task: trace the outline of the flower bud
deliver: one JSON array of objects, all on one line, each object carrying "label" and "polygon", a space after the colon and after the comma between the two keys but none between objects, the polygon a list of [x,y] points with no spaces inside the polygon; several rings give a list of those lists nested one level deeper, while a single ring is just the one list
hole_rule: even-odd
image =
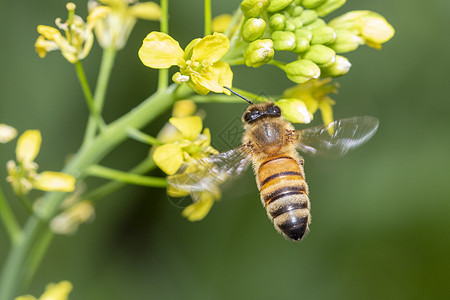
[{"label": "flower bud", "polygon": [[290,63],[285,66],[284,69],[288,78],[293,81],[297,83],[304,83],[313,78],[318,78],[320,75],[320,69],[315,63],[310,60],[305,59],[301,59]]},{"label": "flower bud", "polygon": [[293,52],[298,53],[300,53],[306,51],[310,46],[310,41],[307,37],[301,36],[297,36],[296,34],[296,45],[293,51]]},{"label": "flower bud", "polygon": [[308,59],[312,61],[318,65],[322,67],[326,67],[334,63],[336,53],[330,48],[326,46],[322,45],[312,45],[304,55],[303,58]]},{"label": "flower bud", "polygon": [[341,30],[336,30],[336,37],[335,41],[329,46],[333,49],[338,53],[344,53],[352,51],[358,48],[359,45],[363,43],[362,39],[356,34],[349,30],[343,29],[339,29]]},{"label": "flower bud", "polygon": [[268,6],[267,11],[272,13],[275,12],[279,11],[287,7],[293,0],[271,0],[270,3],[269,8]]},{"label": "flower bud", "polygon": [[286,17],[284,15],[277,13],[270,17],[269,24],[269,26],[275,31],[283,31],[285,28]]},{"label": "flower bud", "polygon": [[302,36],[300,37],[305,37],[309,42],[312,38],[312,32],[309,30],[305,28],[300,28],[295,31],[295,35],[299,37]]},{"label": "flower bud", "polygon": [[326,22],[322,19],[319,18],[317,19],[313,22],[309,24],[306,26],[305,27],[306,29],[311,30],[321,27],[327,26]]},{"label": "flower bud", "polygon": [[262,36],[265,30],[266,26],[266,24],[264,20],[260,18],[249,18],[244,24],[242,30],[242,36],[245,41],[250,42],[254,41]]},{"label": "flower bud", "polygon": [[311,44],[325,44],[332,43],[336,38],[336,33],[333,28],[326,26],[322,27],[319,27],[312,30],[312,35]]},{"label": "flower bud", "polygon": [[274,103],[281,108],[282,114],[286,120],[292,123],[302,123],[306,124],[311,122],[312,116],[304,102],[302,100],[294,98],[289,98],[285,99],[280,99]]},{"label": "flower bud", "polygon": [[302,6],[309,9],[313,9],[325,3],[328,0],[303,0],[302,2]]},{"label": "flower bud", "polygon": [[304,10],[302,6],[299,6],[299,5],[294,2],[296,1],[294,1],[286,8],[284,10],[285,13],[292,17],[296,17],[301,15],[303,11]]},{"label": "flower bud", "polygon": [[0,124],[0,143],[6,143],[10,141],[16,137],[17,135],[17,130],[14,128],[8,125],[4,124]]},{"label": "flower bud", "polygon": [[296,37],[294,33],[289,31],[276,31],[272,33],[272,39],[274,43],[274,49],[277,51],[290,51],[294,49],[296,45]]},{"label": "flower bud", "polygon": [[300,16],[300,21],[305,25],[307,25],[311,23],[317,19],[318,17],[316,11],[312,10],[304,10]]},{"label": "flower bud", "polygon": [[322,75],[325,76],[332,77],[336,77],[344,75],[349,71],[351,67],[351,63],[348,60],[348,59],[342,56],[336,54],[335,61],[331,66],[322,69]]},{"label": "flower bud", "polygon": [[241,9],[244,14],[245,18],[257,17],[262,14],[263,11],[267,9],[267,8],[270,4],[270,0],[243,0],[241,4]]},{"label": "flower bud", "polygon": [[321,17],[325,16],[334,11],[340,7],[345,4],[346,0],[328,0],[320,6],[315,9],[318,15]]},{"label": "flower bud", "polygon": [[246,65],[250,67],[258,67],[265,64],[269,62],[273,59],[274,53],[273,45],[273,41],[269,39],[262,40],[257,40],[251,43],[246,49],[244,53],[244,57]]},{"label": "flower bud", "polygon": [[[300,17],[296,17],[292,18],[288,18],[286,22],[286,28],[292,29],[289,31],[294,31],[303,27],[303,22],[302,22]],[[291,26],[293,27],[290,27]]]},{"label": "flower bud", "polygon": [[336,29],[346,29],[358,34],[368,46],[379,49],[382,43],[387,42],[394,34],[394,30],[390,24],[379,14],[369,11],[353,11],[331,20],[328,25]]}]

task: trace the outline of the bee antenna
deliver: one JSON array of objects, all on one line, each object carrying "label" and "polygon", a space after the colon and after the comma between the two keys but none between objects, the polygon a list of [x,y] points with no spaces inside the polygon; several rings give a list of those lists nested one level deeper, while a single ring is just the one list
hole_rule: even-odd
[{"label": "bee antenna", "polygon": [[225,86],[222,87],[228,90],[237,96],[241,98],[250,104],[252,104],[254,103],[245,97],[236,92],[230,88]]}]

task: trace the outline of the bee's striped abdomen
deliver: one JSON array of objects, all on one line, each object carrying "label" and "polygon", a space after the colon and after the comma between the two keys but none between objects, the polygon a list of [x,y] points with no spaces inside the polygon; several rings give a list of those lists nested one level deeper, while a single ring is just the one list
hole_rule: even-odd
[{"label": "bee's striped abdomen", "polygon": [[310,207],[308,195],[308,188],[304,178],[303,170],[296,159],[287,155],[279,155],[264,160],[260,165],[257,174],[258,183],[261,195],[261,199],[267,211],[269,217],[273,222],[278,231],[293,240],[300,241],[308,229],[308,225],[310,221],[310,215],[309,211]]}]

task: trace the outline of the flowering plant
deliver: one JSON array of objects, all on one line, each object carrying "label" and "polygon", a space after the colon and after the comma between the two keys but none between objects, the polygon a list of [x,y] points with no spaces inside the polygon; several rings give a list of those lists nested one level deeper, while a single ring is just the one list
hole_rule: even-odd
[{"label": "flowering plant", "polygon": [[[9,300],[20,295],[25,284],[30,282],[42,258],[42,252],[35,249],[45,249],[50,237],[55,234],[74,234],[81,224],[94,218],[96,201],[128,184],[167,189],[168,195],[172,197],[186,196],[186,192],[168,187],[164,176],[153,177],[145,174],[157,168],[169,175],[176,173],[187,162],[218,153],[211,145],[211,131],[203,126],[210,121],[197,110],[196,103],[209,102],[234,103],[241,101],[226,88],[232,88],[258,101],[268,101],[233,85],[240,74],[233,68],[240,65],[256,69],[268,65],[277,67],[275,71],[293,83],[291,87],[271,97],[282,110],[283,117],[293,123],[310,123],[319,111],[325,124],[332,122],[334,100],[328,95],[337,92],[338,86],[332,79],[347,74],[352,66],[344,54],[364,45],[378,49],[394,35],[394,29],[381,15],[368,11],[351,11],[328,21],[326,16],[341,7],[346,0],[243,0],[233,15],[222,14],[213,20],[211,16],[211,0],[205,0],[204,36],[200,37],[189,37],[190,42],[182,48],[168,29],[168,0],[161,0],[160,4],[127,0],[90,0],[88,4],[89,15],[84,19],[76,14],[76,4],[67,3],[67,20],[56,19],[56,26],[38,25],[35,49],[40,58],[44,58],[54,51],[59,51],[65,60],[74,66],[89,112],[84,137],[79,149],[59,172],[45,171],[39,172],[35,160],[41,148],[42,136],[40,130],[26,130],[18,137],[14,161],[10,156],[5,161],[8,175],[5,181],[11,185],[11,191],[23,205],[29,215],[26,224],[21,225],[7,198],[0,186],[0,217],[10,238],[11,248],[4,265],[0,285],[0,300]],[[127,46],[129,36],[138,20],[156,21],[160,23],[160,30],[148,32],[133,59],[139,59],[144,66],[158,70],[157,89],[135,108],[109,123],[103,119],[108,83],[117,52]],[[106,155],[130,138],[148,145],[150,155],[141,158],[141,163],[125,172],[100,165]],[[184,208],[182,215],[192,222],[203,219],[221,196],[221,190],[193,194],[193,203]],[[92,91],[82,63],[89,55],[97,40],[103,51],[95,92]],[[40,299],[66,299],[73,285],[63,280],[58,284],[49,285]],[[173,109],[172,116],[154,138],[140,130],[169,109]],[[8,143],[16,138],[18,131],[9,125],[0,124],[0,143]],[[111,181],[100,187],[92,187],[85,183],[87,177],[99,177]],[[32,198],[32,189],[44,192],[42,196]],[[283,61],[281,52],[291,53],[289,60]],[[29,294],[15,299],[37,299]],[[172,66],[177,69],[169,77],[169,70]]]}]

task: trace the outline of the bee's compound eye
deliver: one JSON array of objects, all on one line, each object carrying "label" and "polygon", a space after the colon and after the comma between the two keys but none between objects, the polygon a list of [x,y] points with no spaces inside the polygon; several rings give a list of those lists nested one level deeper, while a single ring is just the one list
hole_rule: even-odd
[{"label": "bee's compound eye", "polygon": [[251,113],[249,112],[247,112],[244,116],[244,121],[247,122],[251,121],[252,119]]},{"label": "bee's compound eye", "polygon": [[277,116],[281,116],[281,111],[279,107],[278,106],[274,106],[273,108],[275,113]]}]

